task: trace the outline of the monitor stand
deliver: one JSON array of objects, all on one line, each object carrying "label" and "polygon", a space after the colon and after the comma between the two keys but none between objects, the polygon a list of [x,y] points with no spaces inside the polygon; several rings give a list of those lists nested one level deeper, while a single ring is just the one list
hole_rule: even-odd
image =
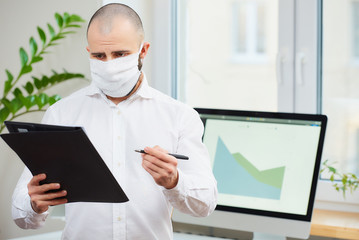
[{"label": "monitor stand", "polygon": [[253,235],[253,240],[286,240],[286,237],[284,236],[277,235],[264,233],[254,232]]}]

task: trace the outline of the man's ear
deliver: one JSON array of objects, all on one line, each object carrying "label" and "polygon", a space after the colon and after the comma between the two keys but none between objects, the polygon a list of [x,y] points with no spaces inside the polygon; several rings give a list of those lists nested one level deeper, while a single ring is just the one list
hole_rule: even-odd
[{"label": "man's ear", "polygon": [[140,55],[139,55],[141,59],[144,59],[148,52],[149,46],[150,48],[150,43],[146,42],[144,42],[143,45],[143,47],[142,47]]}]

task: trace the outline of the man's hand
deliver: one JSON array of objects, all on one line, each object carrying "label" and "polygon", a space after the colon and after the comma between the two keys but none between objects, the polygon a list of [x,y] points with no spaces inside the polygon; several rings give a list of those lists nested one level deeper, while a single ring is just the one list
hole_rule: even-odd
[{"label": "man's hand", "polygon": [[[28,188],[28,193],[31,199],[31,205],[34,211],[39,214],[44,212],[48,210],[49,206],[53,206],[63,204],[67,202],[67,199],[63,198],[68,194],[65,190],[56,192],[46,193],[51,190],[56,190],[60,188],[60,184],[56,183],[46,184],[40,185],[40,181],[46,179],[46,174],[40,174],[33,177],[27,186]],[[62,199],[56,199],[60,197]]]},{"label": "man's hand", "polygon": [[149,173],[150,173],[153,178],[157,184],[164,187],[168,189],[172,189],[176,186],[178,182],[177,159],[174,157],[167,154],[167,151],[158,146],[152,147],[154,148],[147,147],[143,150],[148,154],[142,154],[142,160],[143,158],[142,164],[143,168]]}]

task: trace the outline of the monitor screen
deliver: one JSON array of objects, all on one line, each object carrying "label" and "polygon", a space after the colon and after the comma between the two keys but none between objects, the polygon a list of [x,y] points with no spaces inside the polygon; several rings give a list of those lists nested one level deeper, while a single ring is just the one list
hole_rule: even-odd
[{"label": "monitor screen", "polygon": [[327,118],[322,115],[237,111],[209,109],[197,109],[204,124],[203,142],[207,146],[209,153],[214,175],[217,181],[218,193],[218,204],[216,210],[277,218],[310,222],[313,208],[316,187],[318,176]]}]

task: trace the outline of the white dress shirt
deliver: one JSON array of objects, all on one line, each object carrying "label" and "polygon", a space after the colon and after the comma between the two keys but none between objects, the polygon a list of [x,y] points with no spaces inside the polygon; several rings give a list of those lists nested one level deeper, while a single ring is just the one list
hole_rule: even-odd
[{"label": "white dress shirt", "polygon": [[[125,203],[86,203],[82,202],[66,204],[65,211],[66,225],[61,239],[99,239],[103,240],[112,239],[155,239],[164,240],[173,238],[171,219],[172,207],[194,216],[207,216],[214,210],[217,200],[217,190],[216,181],[212,173],[208,152],[202,142],[203,125],[197,113],[191,108],[149,87],[145,76],[139,89],[128,99],[116,105],[106,98],[104,94],[93,84],[74,93],[51,106],[44,116],[43,123],[60,125],[83,126],[89,138],[130,200]],[[176,187],[172,189],[166,189],[157,185],[150,174],[143,169],[141,155],[133,150],[158,145],[170,152],[189,156],[189,160],[178,160],[179,181]],[[13,218],[18,226],[25,228],[40,228],[44,223],[48,213],[37,214],[32,210],[28,193],[27,186],[32,176],[26,167],[13,193]],[[92,186],[83,186],[90,191]]]}]

